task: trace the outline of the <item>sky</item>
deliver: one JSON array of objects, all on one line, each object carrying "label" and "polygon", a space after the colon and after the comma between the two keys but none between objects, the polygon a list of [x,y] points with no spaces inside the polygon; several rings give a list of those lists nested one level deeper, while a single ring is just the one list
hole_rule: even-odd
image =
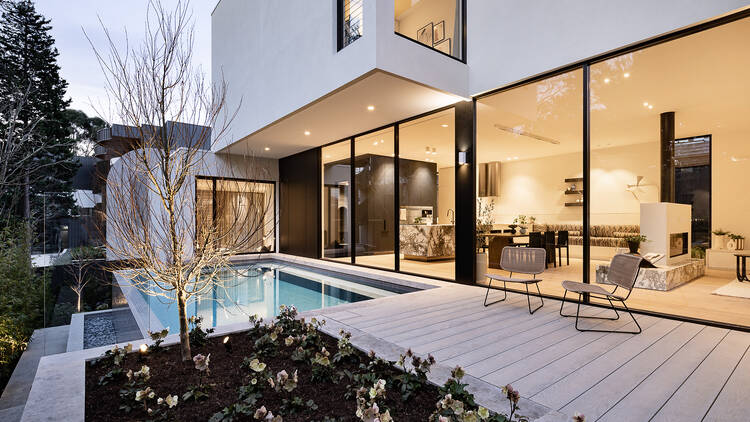
[{"label": "sky", "polygon": [[[72,99],[71,108],[82,110],[89,116],[98,116],[97,110],[106,110],[105,79],[89,42],[84,34],[84,29],[98,49],[106,49],[106,39],[99,20],[107,27],[118,42],[124,44],[126,29],[130,44],[140,43],[143,37],[148,0],[34,0],[38,12],[51,20],[52,32],[59,53],[58,62],[61,68],[61,75],[68,83],[67,97]],[[210,14],[218,0],[190,0],[190,6],[195,24],[194,62],[202,68],[210,79]],[[178,0],[161,0],[167,9],[172,9]]]}]

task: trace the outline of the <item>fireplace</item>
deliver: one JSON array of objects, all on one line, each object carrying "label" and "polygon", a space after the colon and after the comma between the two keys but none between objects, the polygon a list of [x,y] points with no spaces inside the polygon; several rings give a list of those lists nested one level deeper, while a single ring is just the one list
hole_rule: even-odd
[{"label": "fireplace", "polygon": [[688,235],[687,231],[682,233],[671,233],[669,239],[669,258],[680,256],[688,253]]}]

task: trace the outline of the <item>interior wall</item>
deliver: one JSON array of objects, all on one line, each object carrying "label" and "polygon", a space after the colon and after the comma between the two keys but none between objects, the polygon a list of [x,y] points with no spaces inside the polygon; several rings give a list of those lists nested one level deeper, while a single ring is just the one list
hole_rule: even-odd
[{"label": "interior wall", "polygon": [[455,213],[455,167],[445,167],[439,169],[438,176],[438,204],[436,212],[437,220],[437,224],[450,224],[451,222],[448,216],[448,210],[453,210]]},{"label": "interior wall", "polygon": [[[582,207],[566,207],[564,202],[575,202],[576,195],[565,195],[565,189],[571,184],[564,182],[566,178],[582,177],[582,153],[572,153],[534,159],[503,162],[500,167],[500,197],[486,198],[495,200],[495,224],[510,224],[518,214],[535,216],[537,224],[582,224]],[[613,147],[593,150],[591,158],[591,224],[639,224],[641,202],[658,202],[658,174],[658,143],[650,142],[620,147]],[[626,190],[627,184],[634,184],[638,175],[645,176],[641,184],[655,184],[637,189],[634,194]]]},{"label": "interior wall", "polygon": [[712,134],[712,208],[711,212],[712,230],[721,229],[750,238],[750,182],[750,142],[748,142],[748,131],[744,129],[728,129],[716,128]]},{"label": "interior wall", "polygon": [[445,38],[451,38],[452,48],[451,53],[455,51],[456,34],[454,33],[455,25],[456,0],[421,0],[415,4],[400,16],[396,17],[395,26],[395,30],[400,33],[411,38],[416,39],[418,30],[431,22],[435,24],[441,21],[445,20]]},{"label": "interior wall", "polygon": [[280,184],[279,235],[279,251],[284,253],[313,258],[321,257],[322,236],[320,225],[322,219],[321,194],[322,190],[321,159],[321,148],[316,148],[281,159],[278,163]]}]

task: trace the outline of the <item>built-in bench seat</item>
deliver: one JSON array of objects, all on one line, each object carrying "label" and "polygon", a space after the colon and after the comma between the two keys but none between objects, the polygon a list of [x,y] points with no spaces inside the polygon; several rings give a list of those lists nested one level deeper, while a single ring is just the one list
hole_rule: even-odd
[{"label": "built-in bench seat", "polygon": [[[635,235],[640,233],[640,225],[592,225],[590,231],[590,246],[615,247],[627,247],[627,243],[624,238],[630,236]],[[567,230],[569,233],[569,245],[583,245],[583,229],[581,224],[533,224],[533,230],[542,232],[551,230],[556,232],[562,230]]]}]

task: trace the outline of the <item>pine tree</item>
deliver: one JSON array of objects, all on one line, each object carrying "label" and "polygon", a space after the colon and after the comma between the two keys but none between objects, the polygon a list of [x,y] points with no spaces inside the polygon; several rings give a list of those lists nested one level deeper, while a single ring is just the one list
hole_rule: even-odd
[{"label": "pine tree", "polygon": [[38,152],[33,164],[29,165],[27,183],[15,193],[16,198],[22,198],[19,205],[19,215],[31,221],[33,211],[38,216],[42,209],[42,193],[57,192],[47,198],[47,218],[69,215],[74,205],[71,181],[77,169],[75,157],[75,142],[70,135],[70,126],[64,113],[70,101],[65,99],[67,84],[60,76],[57,61],[58,52],[50,32],[50,20],[36,12],[33,2],[29,0],[1,0],[3,13],[0,22],[0,91],[1,98],[13,100],[22,92],[29,91],[28,103],[21,114],[21,120],[27,122],[38,121],[35,132],[37,139]]}]

